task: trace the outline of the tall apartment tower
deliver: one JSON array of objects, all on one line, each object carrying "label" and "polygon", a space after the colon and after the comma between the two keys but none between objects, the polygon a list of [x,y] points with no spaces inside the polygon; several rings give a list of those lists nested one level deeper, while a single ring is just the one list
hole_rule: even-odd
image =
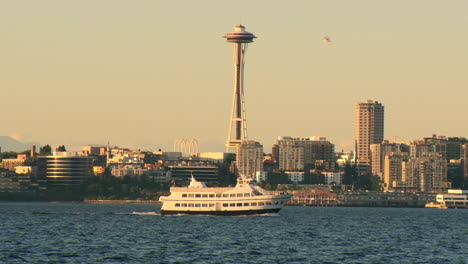
[{"label": "tall apartment tower", "polygon": [[368,100],[365,102],[356,103],[356,122],[355,133],[356,141],[357,163],[359,167],[370,172],[371,162],[371,155],[370,144],[381,144],[384,138],[384,106],[377,101]]},{"label": "tall apartment tower", "polygon": [[233,49],[234,67],[234,91],[228,137],[226,144],[227,152],[236,147],[243,141],[247,139],[246,113],[245,109],[244,86],[244,75],[245,55],[247,50],[248,44],[253,42],[253,39],[257,37],[251,33],[246,31],[244,25],[236,25],[234,31],[226,34],[224,37],[228,42],[232,44]]},{"label": "tall apartment tower", "polygon": [[264,157],[263,150],[263,146],[258,142],[250,140],[245,140],[238,145],[236,149],[236,162],[237,170],[239,175],[248,178],[255,178],[257,173],[263,171],[263,161]]}]

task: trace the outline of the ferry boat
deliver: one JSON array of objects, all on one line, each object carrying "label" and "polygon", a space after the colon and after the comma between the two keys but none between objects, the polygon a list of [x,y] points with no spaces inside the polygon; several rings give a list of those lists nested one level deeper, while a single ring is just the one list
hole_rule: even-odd
[{"label": "ferry boat", "polygon": [[252,215],[270,213],[276,213],[280,211],[283,205],[287,203],[293,194],[282,193],[278,194],[272,194],[255,184],[250,178],[238,178],[237,183],[234,187],[207,187],[205,183],[197,181],[192,175],[189,187],[170,187],[170,196],[161,196],[159,200],[163,203],[161,210],[161,215],[174,215],[178,214],[199,215]]},{"label": "ferry boat", "polygon": [[439,194],[436,196],[436,200],[435,204],[434,202],[426,204],[426,208],[440,208],[444,209],[451,208],[461,208],[468,209],[468,190],[464,190],[453,189],[449,190],[448,190],[447,194]]}]

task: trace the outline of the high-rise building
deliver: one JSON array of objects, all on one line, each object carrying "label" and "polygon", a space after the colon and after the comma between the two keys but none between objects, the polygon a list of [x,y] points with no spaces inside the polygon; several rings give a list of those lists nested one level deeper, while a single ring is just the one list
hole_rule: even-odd
[{"label": "high-rise building", "polygon": [[239,175],[244,177],[251,178],[255,178],[257,173],[263,171],[263,146],[258,142],[250,140],[245,140],[238,145],[236,149],[236,161],[237,171]]},{"label": "high-rise building", "polygon": [[415,158],[409,156],[403,153],[393,153],[386,156],[384,175],[384,191],[415,191],[436,193],[439,192],[444,192],[451,187],[451,183],[447,179],[447,161],[440,153],[430,152]]},{"label": "high-rise building", "polygon": [[370,144],[380,144],[384,138],[384,106],[377,101],[368,100],[365,102],[356,103],[356,125],[355,129],[357,158],[357,162],[359,167],[370,171],[371,161],[371,157]]},{"label": "high-rise building", "polygon": [[236,25],[234,31],[226,34],[223,38],[226,38],[227,42],[232,43],[233,51],[235,75],[233,100],[227,143],[226,141],[227,152],[235,148],[243,141],[247,139],[246,114],[245,109],[244,86],[244,64],[245,60],[244,57],[247,50],[248,43],[251,43],[256,36],[251,33],[246,31],[244,25]]},{"label": "high-rise building", "polygon": [[380,144],[370,144],[371,156],[372,161],[371,159],[372,174],[378,176],[382,178],[384,169],[385,158],[386,156],[391,154],[392,153],[399,152],[400,150],[400,144],[398,143],[393,143],[386,140],[385,140]]},{"label": "high-rise building", "polygon": [[273,157],[272,158],[278,162],[280,170],[301,170],[314,167],[317,161],[330,162],[335,163],[335,152],[334,154],[335,146],[331,142],[327,141],[325,137],[321,137],[313,136],[315,137],[298,138],[286,137],[282,136],[277,139],[273,147],[272,152]]}]

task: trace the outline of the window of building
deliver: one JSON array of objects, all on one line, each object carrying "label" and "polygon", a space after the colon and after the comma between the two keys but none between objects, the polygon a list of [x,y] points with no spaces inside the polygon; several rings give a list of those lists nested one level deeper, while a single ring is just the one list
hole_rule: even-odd
[{"label": "window of building", "polygon": [[189,194],[188,196],[189,198],[193,198],[194,196],[194,194]]},{"label": "window of building", "polygon": [[230,203],[229,206],[231,207],[235,207],[235,203]]}]

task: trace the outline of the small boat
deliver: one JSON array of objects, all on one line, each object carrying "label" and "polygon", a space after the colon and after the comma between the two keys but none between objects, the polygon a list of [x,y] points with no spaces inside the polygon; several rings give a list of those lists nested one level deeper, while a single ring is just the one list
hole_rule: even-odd
[{"label": "small boat", "polygon": [[170,187],[170,196],[161,196],[159,200],[162,202],[161,215],[174,215],[178,214],[199,215],[253,215],[271,213],[278,213],[281,209],[291,198],[292,194],[285,193],[273,194],[268,192],[256,184],[252,179],[240,177],[237,181],[236,187],[207,187],[205,183],[198,181],[192,175],[189,187]]},{"label": "small boat", "polygon": [[443,203],[434,202],[431,202],[424,205],[426,206],[424,207],[429,208],[433,208],[444,209],[448,209],[448,207]]}]

